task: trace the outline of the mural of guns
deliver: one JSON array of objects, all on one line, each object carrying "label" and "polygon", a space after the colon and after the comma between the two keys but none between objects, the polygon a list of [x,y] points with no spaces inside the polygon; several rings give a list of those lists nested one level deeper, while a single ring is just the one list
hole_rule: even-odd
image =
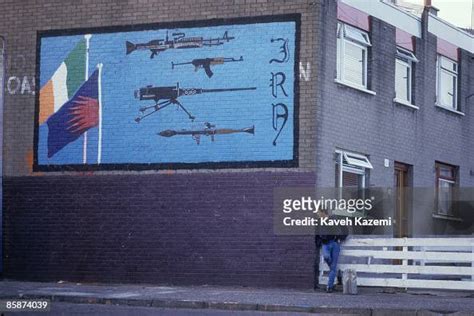
[{"label": "mural of guns", "polygon": [[141,43],[135,44],[129,41],[126,41],[126,53],[127,55],[131,53],[136,50],[150,50],[151,52],[150,58],[152,59],[161,52],[172,49],[200,48],[206,46],[217,46],[222,45],[227,42],[235,38],[228,36],[227,30],[222,37],[213,38],[205,39],[202,37],[185,37],[185,33],[172,33],[173,39],[169,39],[168,32],[165,39],[158,39],[150,41],[147,43]]},{"label": "mural of guns", "polygon": [[178,135],[191,135],[198,145],[200,144],[200,136],[210,136],[212,141],[214,141],[215,135],[219,135],[239,133],[248,133],[254,135],[255,133],[255,128],[254,126],[246,128],[238,129],[231,129],[227,128],[217,129],[216,126],[209,123],[205,123],[205,128],[201,130],[178,130],[180,131],[172,130],[163,130],[157,134],[163,137],[172,137]]},{"label": "mural of guns", "polygon": [[191,88],[180,88],[179,81],[176,86],[162,87],[155,87],[150,85],[135,91],[134,94],[135,98],[141,101],[146,100],[151,100],[156,103],[153,105],[140,107],[139,112],[140,112],[139,116],[134,120],[138,123],[143,119],[163,109],[171,104],[175,104],[185,112],[191,120],[195,119],[178,100],[179,97],[184,96],[189,96],[206,93],[224,92],[241,91],[256,90],[256,87],[242,88],[213,89]]},{"label": "mural of guns", "polygon": [[211,65],[215,65],[222,64],[229,62],[239,62],[243,61],[243,56],[242,56],[238,59],[234,58],[218,57],[213,58],[193,59],[193,60],[189,62],[177,63],[172,62],[172,68],[173,70],[175,66],[192,64],[195,68],[195,72],[196,71],[202,67],[205,71],[206,75],[210,78],[214,75],[211,69]]}]

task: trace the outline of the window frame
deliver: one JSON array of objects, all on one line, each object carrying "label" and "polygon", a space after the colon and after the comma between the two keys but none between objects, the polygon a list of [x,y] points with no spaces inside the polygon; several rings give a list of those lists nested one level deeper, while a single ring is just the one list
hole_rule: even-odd
[{"label": "window frame", "polygon": [[414,106],[413,96],[413,92],[414,82],[413,77],[414,63],[418,63],[418,60],[414,54],[414,53],[408,50],[404,49],[400,47],[396,47],[395,67],[397,67],[397,63],[400,64],[408,69],[407,81],[406,86],[407,84],[407,94],[408,98],[397,96],[397,80],[400,80],[396,75],[397,73],[395,68],[395,96],[394,101],[403,104],[407,103],[409,105]]},{"label": "window frame", "polygon": [[[368,90],[368,63],[369,47],[372,46],[369,33],[359,29],[338,20],[336,37],[337,45],[337,57],[336,55],[337,62],[336,73],[337,71],[336,79],[349,85],[352,85],[365,90]],[[361,50],[363,56],[362,63],[362,76],[361,80],[362,84],[346,79],[345,74],[345,67],[346,44],[348,42]],[[359,40],[355,35],[350,33],[358,33],[360,36]]]},{"label": "window frame", "polygon": [[[459,92],[459,66],[458,62],[445,56],[439,54],[437,55],[436,70],[436,105],[447,109],[453,111],[460,111],[458,102]],[[440,97],[441,89],[441,74],[443,73],[447,74],[453,78],[454,78],[454,82],[453,87],[454,88],[453,103],[449,105],[442,102],[442,98]],[[454,69],[448,69],[442,65],[444,60],[452,63]]]},{"label": "window frame", "polygon": [[[451,193],[450,209],[445,213],[440,211],[440,195],[441,183],[446,183],[450,184],[451,191],[456,187],[458,182],[457,179],[458,171],[457,173],[458,167],[456,166],[444,163],[436,162],[435,166],[436,174],[436,200],[435,214],[439,216],[450,218],[455,218],[453,211],[453,203],[455,199],[453,190]],[[449,169],[451,174],[450,176],[442,175],[440,170],[443,168]]]},{"label": "window frame", "polygon": [[[364,190],[369,187],[368,180],[368,173],[373,167],[368,156],[347,151],[337,149],[335,152],[336,158],[335,165],[337,172],[338,170],[336,181],[336,188],[338,188],[338,198],[341,199],[343,198],[343,180],[344,172],[355,174],[361,177],[360,182],[361,186],[357,188],[362,191],[363,196],[360,198],[365,199],[365,194]],[[365,160],[367,163],[360,163],[357,165],[352,165],[343,161],[348,157],[353,157],[360,160]],[[351,215],[353,216],[366,216],[365,211],[361,212],[363,213],[357,212]],[[338,214],[347,216],[347,213]],[[336,210],[337,212],[342,210]]]},{"label": "window frame", "polygon": [[[336,150],[335,153],[337,155],[336,164],[339,166],[337,183],[337,188],[343,188],[342,184],[343,182],[343,172],[347,172],[356,174],[362,176],[362,189],[367,188],[367,171],[373,169],[373,167],[371,163],[368,156],[355,153],[343,150]],[[344,163],[344,159],[347,155],[359,157],[362,157],[366,159],[370,165],[370,167],[357,166],[348,164],[349,163]]]}]

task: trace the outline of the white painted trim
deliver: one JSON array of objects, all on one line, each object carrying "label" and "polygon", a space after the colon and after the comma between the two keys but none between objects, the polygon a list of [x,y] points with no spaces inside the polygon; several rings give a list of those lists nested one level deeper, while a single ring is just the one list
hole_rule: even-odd
[{"label": "white painted trim", "polygon": [[[89,56],[90,38],[93,36],[90,34],[85,34],[84,37],[86,41],[86,50],[85,71],[85,81],[86,83],[89,77]],[[88,137],[88,133],[86,130],[83,135],[83,164],[87,164],[87,149]]]},{"label": "white painted trim", "polygon": [[404,100],[396,98],[394,98],[393,101],[394,102],[401,105],[417,110],[419,110],[419,107],[412,104]]},{"label": "white painted trim", "polygon": [[[474,238],[470,237],[422,238],[381,238],[351,237],[344,243],[341,253],[347,263],[343,263],[338,266],[341,270],[352,269],[360,274],[357,280],[358,285],[365,286],[399,287],[406,288],[457,289],[474,290],[474,264]],[[327,274],[328,268],[321,257],[319,278],[321,283],[327,282]],[[402,264],[395,264],[390,260],[382,259],[395,259],[402,260]],[[357,263],[348,263],[353,260],[346,257],[357,257]],[[463,266],[454,265],[458,262],[465,262],[469,264]],[[433,279],[426,275],[437,275],[437,280]],[[452,279],[452,275],[458,275],[462,278]],[[387,277],[387,273],[397,276]],[[430,265],[423,264],[428,261]]]},{"label": "white painted trim", "polygon": [[474,53],[474,36],[447,22],[434,15],[429,14],[428,19],[428,31],[439,38],[440,38],[471,53]]},{"label": "white painted trim", "polygon": [[451,249],[454,245],[457,247],[464,247],[467,252],[474,246],[474,238],[468,237],[434,237],[412,238],[377,238],[355,237],[351,237],[344,243],[344,247],[401,247],[405,246],[412,247],[420,246],[427,247],[448,247]]},{"label": "white painted trim", "polygon": [[348,5],[386,22],[416,37],[421,38],[422,31],[421,28],[421,19],[416,16],[401,9],[391,4],[381,1],[355,0],[339,0]]},{"label": "white painted trim", "polygon": [[[342,153],[345,159],[349,165],[355,166],[366,169],[373,169],[373,167],[369,160],[366,156],[348,152],[347,151]],[[361,161],[356,161],[358,160],[363,160]]]},{"label": "white painted trim", "polygon": [[404,66],[408,69],[409,74],[407,76],[407,83],[406,81],[407,88],[408,100],[405,101],[405,103],[410,103],[412,100],[413,85],[412,80],[413,73],[412,70],[412,66],[413,62],[411,61],[406,61],[402,59],[401,59],[397,56],[395,60],[395,93],[396,97],[394,97],[398,100],[404,100],[402,99],[398,99],[397,96],[397,86],[398,82],[397,81],[401,78],[397,77],[397,73],[396,68],[397,70],[397,64]]},{"label": "white painted trim", "polygon": [[401,60],[407,59],[408,61],[409,62],[414,63],[418,63],[419,61],[416,57],[414,53],[406,49],[399,46],[398,45],[396,49],[397,51],[397,59],[403,59]]},{"label": "white painted trim", "polygon": [[[358,47],[363,53],[363,70],[362,77],[363,83],[362,87],[366,89],[368,82],[368,47],[371,46],[369,34],[361,30],[359,30],[344,23],[339,21],[338,24],[339,31],[337,35],[337,78],[342,81],[351,84],[358,86],[358,84],[354,83],[350,83],[345,79],[346,65],[346,45],[349,44]],[[362,43],[351,38],[346,35],[346,29],[355,32],[359,32],[363,38],[367,39],[367,43]]]},{"label": "white painted trim", "polygon": [[465,116],[465,113],[461,112],[462,111],[455,110],[451,108],[449,108],[445,106],[441,105],[437,103],[435,103],[435,105],[437,108],[441,108],[442,109],[456,114],[461,116]]},{"label": "white painted trim", "polygon": [[97,159],[97,163],[100,164],[101,163],[102,145],[102,89],[101,85],[102,81],[102,70],[103,64],[101,63],[97,65],[98,71],[99,69],[98,78],[98,92],[99,112],[99,116],[98,137],[98,146]]},{"label": "white painted trim", "polygon": [[391,250],[372,250],[364,249],[358,250],[348,249],[344,248],[341,253],[343,256],[356,257],[369,257],[381,259],[402,259],[425,260],[433,260],[437,262],[472,262],[473,258],[472,253],[468,252],[442,252],[441,256],[439,252],[429,252],[413,251],[407,252]]},{"label": "white painted trim", "polygon": [[[452,275],[471,275],[474,271],[474,267],[464,266],[437,266],[433,265],[429,266],[415,265],[401,265],[379,264],[338,264],[338,269],[342,270],[351,269],[356,270],[357,272],[382,274],[380,273],[397,273],[420,274],[426,274],[431,275],[435,274]],[[328,265],[324,264],[319,268],[323,271],[329,271]]]},{"label": "white painted trim", "polygon": [[[462,113],[457,110],[458,106],[458,99],[459,81],[458,68],[459,66],[457,62],[449,58],[439,54],[437,55],[436,70],[437,70],[436,75],[436,81],[437,85],[436,92],[436,104],[448,110],[453,111],[456,113]],[[455,82],[454,89],[455,87],[453,102],[454,100],[454,108],[450,108],[449,105],[444,105],[440,103],[441,98],[439,94],[441,90],[441,75],[443,72],[449,75],[454,78]],[[442,61],[443,59],[447,60],[452,63],[456,65],[456,72],[442,67]]]},{"label": "white painted trim", "polygon": [[376,92],[371,90],[366,89],[365,87],[356,85],[349,82],[340,80],[336,78],[334,81],[335,82],[339,84],[364,92],[371,95],[376,95]]}]

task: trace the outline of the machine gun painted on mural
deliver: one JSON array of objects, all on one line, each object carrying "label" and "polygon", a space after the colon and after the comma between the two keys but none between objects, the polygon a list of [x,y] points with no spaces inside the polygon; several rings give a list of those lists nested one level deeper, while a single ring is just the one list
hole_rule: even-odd
[{"label": "machine gun painted on mural", "polygon": [[191,96],[199,94],[208,93],[222,92],[241,91],[256,90],[256,87],[242,88],[213,89],[191,88],[181,88],[177,82],[176,86],[160,87],[155,87],[150,85],[135,91],[134,94],[135,98],[141,101],[146,100],[151,100],[156,103],[153,105],[140,107],[139,111],[140,115],[134,120],[138,123],[145,118],[155,113],[172,104],[176,105],[183,110],[188,115],[189,119],[194,120],[195,118],[178,100],[179,97],[184,96]]},{"label": "machine gun painted on mural", "polygon": [[195,67],[195,71],[200,70],[198,69],[203,68],[206,74],[210,79],[213,75],[213,71],[212,73],[211,66],[214,65],[223,64],[229,62],[239,62],[243,61],[243,56],[242,56],[238,59],[234,58],[218,57],[213,58],[193,59],[193,60],[189,62],[177,63],[172,62],[172,68],[173,70],[175,66],[192,64]]},{"label": "machine gun painted on mural", "polygon": [[129,41],[126,41],[126,53],[127,55],[131,53],[136,50],[150,50],[151,52],[150,58],[152,59],[161,52],[165,51],[169,49],[176,49],[199,48],[206,46],[219,46],[235,38],[228,36],[227,30],[222,37],[213,38],[205,39],[202,37],[190,37],[186,38],[184,33],[172,33],[173,39],[169,39],[167,31],[166,39],[158,39],[150,41],[146,43],[141,43],[135,44]]},{"label": "machine gun painted on mural", "polygon": [[239,133],[248,133],[254,135],[255,133],[255,128],[254,126],[246,128],[238,129],[221,128],[221,129],[216,128],[216,126],[209,123],[205,123],[205,128],[201,130],[178,130],[180,131],[172,130],[163,130],[157,134],[163,137],[172,137],[178,135],[191,135],[198,145],[200,144],[200,140],[201,136],[210,136],[213,143],[215,139],[215,135],[219,135]]}]

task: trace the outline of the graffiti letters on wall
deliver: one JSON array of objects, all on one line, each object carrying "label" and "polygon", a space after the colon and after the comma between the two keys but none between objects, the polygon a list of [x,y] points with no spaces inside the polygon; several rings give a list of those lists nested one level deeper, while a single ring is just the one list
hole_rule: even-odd
[{"label": "graffiti letters on wall", "polygon": [[39,33],[39,62],[35,148],[35,170],[59,170],[177,168],[256,166],[297,166],[298,59],[299,15],[229,20],[220,23],[204,21],[66,32],[58,31]]},{"label": "graffiti letters on wall", "polygon": [[5,91],[10,95],[35,95],[35,77],[27,69],[27,65],[28,59],[22,54],[18,55],[6,55],[5,60],[2,61],[7,70],[5,72],[9,74],[5,80]]}]

